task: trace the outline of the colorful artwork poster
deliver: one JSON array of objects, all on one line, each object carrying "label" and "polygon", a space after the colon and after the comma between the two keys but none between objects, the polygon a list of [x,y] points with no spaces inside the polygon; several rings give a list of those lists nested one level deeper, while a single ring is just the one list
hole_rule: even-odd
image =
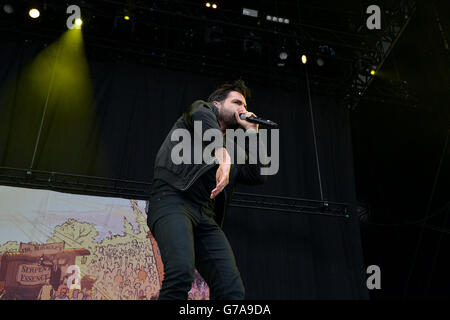
[{"label": "colorful artwork poster", "polygon": [[[0,299],[7,300],[17,299],[24,300],[157,300],[164,274],[162,262],[157,243],[148,228],[146,220],[145,201],[80,195],[43,190],[0,186]],[[196,270],[193,283],[188,299],[193,300],[209,300],[209,288]]]}]

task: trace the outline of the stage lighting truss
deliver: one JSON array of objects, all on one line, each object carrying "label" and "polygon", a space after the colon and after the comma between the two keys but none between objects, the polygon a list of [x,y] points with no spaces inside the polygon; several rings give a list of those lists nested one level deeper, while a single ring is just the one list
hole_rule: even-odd
[{"label": "stage lighting truss", "polygon": [[243,193],[235,192],[229,207],[250,208],[248,209],[262,210],[274,212],[297,213],[328,216],[346,218],[350,218],[348,206],[346,203],[334,202],[323,200],[314,200],[289,197]]},{"label": "stage lighting truss", "polygon": [[381,68],[390,52],[410,21],[416,9],[416,5],[414,0],[404,0],[398,3],[398,8],[385,17],[383,29],[376,39],[375,44],[371,49],[357,58],[354,64],[354,75],[344,98],[343,102],[349,109],[354,110],[367,90],[373,80],[377,70]]},{"label": "stage lighting truss", "polygon": [[[84,38],[87,46],[94,47],[93,54],[111,57],[111,52],[120,56],[129,54],[133,56],[138,55],[140,60],[147,64],[160,65],[162,60],[152,52],[165,52],[164,62],[172,68],[218,75],[222,75],[233,70],[239,70],[244,76],[257,82],[268,82],[272,85],[292,89],[297,86],[299,73],[302,68],[278,68],[276,73],[273,69],[279,61],[280,48],[273,44],[280,39],[286,42],[286,48],[289,52],[289,61],[291,65],[295,63],[302,67],[301,57],[304,53],[315,68],[310,70],[312,92],[340,98],[347,95],[351,96],[358,92],[364,93],[366,87],[374,76],[364,70],[350,71],[355,59],[364,53],[374,52],[373,64],[380,68],[379,57],[387,53],[386,45],[393,44],[393,35],[398,33],[398,23],[384,26],[381,40],[374,46],[375,41],[371,37],[375,32],[364,34],[348,29],[337,30],[313,24],[293,23],[288,17],[258,12],[258,19],[243,17],[241,12],[229,10],[215,10],[204,7],[205,2],[195,4],[183,1],[155,2],[141,2],[134,4],[132,8],[117,0],[100,0],[93,3],[75,1],[81,8],[83,18]],[[17,23],[5,13],[0,21],[0,28],[10,34],[52,38],[60,33],[60,29],[49,17],[65,15],[66,3],[55,0],[48,0],[46,17],[39,18],[39,25],[34,24],[32,19],[26,19]],[[192,38],[183,36],[193,28],[198,36],[194,44]],[[318,72],[317,60],[319,56],[325,65]],[[328,54],[318,52],[320,45],[327,47]],[[336,68],[328,68],[332,66],[342,66],[345,76]],[[407,14],[401,13],[392,16],[397,20]],[[203,17],[198,15],[203,7],[207,11]],[[295,47],[295,41],[301,41],[301,48]],[[219,31],[206,29],[215,25]],[[15,12],[19,12],[19,7],[14,3]],[[111,33],[110,24],[114,24],[115,28]],[[321,8],[314,8],[320,16]],[[353,84],[353,90],[347,89]],[[253,36],[245,36],[251,32]],[[213,12],[213,17],[207,12]],[[251,14],[250,8],[246,12]],[[215,50],[211,50],[212,43]]]},{"label": "stage lighting truss", "polygon": [[[112,197],[118,197],[137,200],[149,200],[151,189],[151,183],[119,179],[104,178],[35,170],[20,169],[5,167],[0,167],[0,185],[51,190],[61,192],[67,192],[88,195]],[[326,216],[350,219],[350,212],[346,203],[278,196],[243,193],[235,192],[229,207],[245,208],[259,210],[261,213],[269,211],[272,213],[295,213]]]}]

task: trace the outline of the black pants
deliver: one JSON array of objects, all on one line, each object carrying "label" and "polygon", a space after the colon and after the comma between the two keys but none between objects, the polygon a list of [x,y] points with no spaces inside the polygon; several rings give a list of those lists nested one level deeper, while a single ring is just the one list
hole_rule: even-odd
[{"label": "black pants", "polygon": [[198,205],[184,198],[174,195],[167,196],[155,195],[150,199],[148,214],[148,225],[158,244],[164,266],[164,277],[158,299],[165,300],[169,299],[180,300],[186,300],[194,278],[195,267],[207,283],[210,289],[210,300],[236,300],[244,299],[244,288],[231,247],[225,235],[214,219],[212,211],[204,210]]}]

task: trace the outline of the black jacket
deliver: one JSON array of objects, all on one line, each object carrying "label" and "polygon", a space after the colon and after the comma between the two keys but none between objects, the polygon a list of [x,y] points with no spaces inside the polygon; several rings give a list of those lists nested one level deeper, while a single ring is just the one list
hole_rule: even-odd
[{"label": "black jacket", "polygon": [[[171,141],[172,132],[177,129],[181,128],[189,130],[192,137],[194,133],[194,121],[202,121],[202,135],[207,129],[214,128],[220,130],[218,118],[218,108],[213,104],[200,100],[196,100],[188,109],[175,123],[162,144],[156,156],[154,172],[154,179],[162,179],[178,190],[182,191],[186,190],[208,169],[218,164],[194,164],[193,160],[190,164],[174,164],[171,159],[171,150],[179,141]],[[259,160],[257,164],[240,164],[232,163],[229,178],[229,183],[224,189],[216,198],[215,212],[217,223],[222,226],[226,211],[235,189],[237,183],[252,185],[257,184],[262,184],[267,180],[267,176],[261,175],[260,170],[262,166]],[[246,152],[248,155],[248,144],[246,144]],[[225,147],[225,135],[223,144]],[[267,154],[265,149],[263,154]],[[203,145],[202,152],[205,146]],[[194,150],[193,145],[191,150]]]}]

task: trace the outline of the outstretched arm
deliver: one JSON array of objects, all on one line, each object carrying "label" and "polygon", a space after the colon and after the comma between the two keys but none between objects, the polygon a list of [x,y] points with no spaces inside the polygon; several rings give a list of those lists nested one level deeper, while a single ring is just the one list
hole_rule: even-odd
[{"label": "outstretched arm", "polygon": [[213,199],[228,185],[229,181],[229,176],[231,165],[231,160],[230,156],[228,152],[225,147],[215,148],[215,156],[219,162],[219,167],[216,172],[216,188],[213,189],[209,198]]}]

